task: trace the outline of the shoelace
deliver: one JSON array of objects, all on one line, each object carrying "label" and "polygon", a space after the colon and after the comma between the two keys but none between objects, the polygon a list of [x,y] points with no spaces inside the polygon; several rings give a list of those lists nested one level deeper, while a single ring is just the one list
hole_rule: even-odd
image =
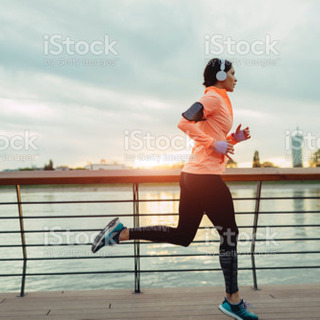
[{"label": "shoelace", "polygon": [[255,308],[250,304],[245,301],[244,302],[243,300],[242,305],[245,310],[249,309],[248,308],[249,306],[252,310],[253,309]]}]

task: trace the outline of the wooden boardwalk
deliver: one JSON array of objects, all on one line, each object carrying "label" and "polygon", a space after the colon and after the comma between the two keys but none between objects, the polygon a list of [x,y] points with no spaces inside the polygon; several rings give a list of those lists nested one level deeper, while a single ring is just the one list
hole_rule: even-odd
[{"label": "wooden boardwalk", "polygon": [[[184,319],[215,320],[231,319],[221,314],[217,307],[221,303],[223,295],[223,288],[211,287],[202,287],[194,288],[189,287],[185,288],[144,289],[141,294],[134,294],[129,290],[78,291],[58,292],[39,292],[29,293],[23,298],[19,297],[14,293],[0,293],[0,320],[33,320],[44,319],[53,320],[57,319],[61,320],[128,319],[153,319]],[[292,319],[320,319],[320,284],[312,284],[310,285],[292,285],[262,286],[261,290],[255,291],[248,287],[241,287],[242,296],[254,307],[253,311],[258,315],[260,320],[269,319],[275,320]]]}]

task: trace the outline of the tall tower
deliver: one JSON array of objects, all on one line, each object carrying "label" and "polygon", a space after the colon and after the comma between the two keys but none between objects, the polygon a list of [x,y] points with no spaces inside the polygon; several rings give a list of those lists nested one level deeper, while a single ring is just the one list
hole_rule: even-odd
[{"label": "tall tower", "polygon": [[303,136],[303,132],[299,130],[298,126],[296,130],[292,135],[291,140],[292,159],[293,167],[303,167],[303,149],[302,151],[304,137]]}]

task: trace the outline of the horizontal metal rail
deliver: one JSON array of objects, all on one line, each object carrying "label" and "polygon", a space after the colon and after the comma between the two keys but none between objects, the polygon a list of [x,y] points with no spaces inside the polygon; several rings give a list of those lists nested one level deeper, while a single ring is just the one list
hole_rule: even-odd
[{"label": "horizontal metal rail", "polygon": [[[23,201],[19,203],[25,205],[32,204],[73,204],[96,203],[124,203],[147,202],[168,202],[179,201],[179,199],[141,199],[137,200],[93,200],[71,201],[53,201],[55,202],[49,201]],[[233,200],[237,201],[240,200],[275,200],[273,199],[280,200],[299,200],[312,199],[317,200],[315,199],[320,199],[320,197],[248,197],[244,198],[234,198]],[[0,202],[0,205],[15,205],[18,203],[16,202]]]},{"label": "horizontal metal rail", "polygon": [[[134,255],[117,255],[115,256],[88,256],[66,257],[52,257],[48,258],[42,257],[32,258],[28,258],[28,260],[32,261],[55,260],[70,260],[77,259],[75,260],[98,259],[106,259],[129,258],[134,258]],[[207,254],[194,253],[192,254],[148,254],[149,255],[141,254],[140,257],[143,258],[167,257],[194,257],[219,256],[219,253]],[[320,251],[283,251],[279,252],[263,252],[255,253],[255,255],[267,255],[298,254],[319,254]],[[23,261],[23,258],[12,258],[4,259],[0,258],[0,261]],[[251,252],[238,252],[238,255],[251,255]]]},{"label": "horizontal metal rail", "polygon": [[[273,228],[286,228],[301,227],[305,228],[320,227],[320,224],[316,224],[308,225],[304,224],[300,225],[299,224],[295,225],[261,225],[256,227],[259,228],[264,228],[268,227]],[[68,229],[62,230],[64,229],[60,229],[56,231],[60,233],[77,232],[96,232],[102,230],[100,229]],[[47,233],[52,232],[49,230],[26,230],[25,233]],[[8,230],[4,231],[0,231],[0,233],[7,234],[18,234],[21,232],[18,230],[12,230],[6,231]],[[215,228],[209,227],[200,227],[197,229],[201,230],[205,229],[206,230],[215,230]],[[253,226],[238,226],[239,229],[248,229],[253,228]],[[290,238],[290,240],[294,240],[294,238]]]},{"label": "horizontal metal rail", "polygon": [[[66,184],[105,184],[109,183],[114,184],[118,183],[120,184],[127,183],[131,184],[136,183],[152,183],[175,182],[179,182],[180,169],[157,170],[139,169],[140,170],[104,170],[94,171],[82,170],[58,171],[2,172],[0,176],[0,185],[43,185]],[[320,172],[319,168],[296,168],[292,169],[278,168],[252,168],[248,169],[234,168],[228,168],[222,176],[223,180],[232,182],[239,181],[251,182],[262,181],[279,181],[283,182],[292,181],[320,181]]]},{"label": "horizontal metal rail", "polygon": [[[96,274],[110,274],[129,273],[133,274],[136,272],[133,270],[128,270],[106,271],[89,271],[67,272],[53,272],[37,273],[15,274],[0,274],[0,276],[5,277],[12,277],[25,275],[26,276],[58,276],[73,275]],[[197,269],[191,268],[193,269],[157,269],[143,270],[139,270],[140,273],[163,273],[174,272],[178,273],[183,272],[200,272],[219,271],[222,269],[218,268],[209,268]],[[302,266],[304,267],[296,266],[281,266],[277,267],[258,267],[252,268],[239,267],[238,269],[239,271],[262,270],[279,270],[302,269],[319,269],[320,266]]]},{"label": "horizontal metal rail", "polygon": [[[92,244],[90,243],[64,243],[60,244],[26,244],[25,247],[58,247],[73,246],[71,247],[80,246],[88,246]],[[276,241],[282,242],[291,241],[320,241],[320,237],[316,237],[311,238],[279,238],[273,239]],[[209,242],[210,243],[220,243],[220,240],[209,240],[211,241],[203,240],[194,240],[193,243],[196,244],[201,244],[201,243],[205,244]],[[0,245],[0,248],[17,248],[21,247],[21,244],[16,244],[12,245]],[[239,243],[244,242],[252,242],[253,240],[254,239],[249,239],[241,240],[242,239],[238,240]],[[256,242],[262,242],[266,241],[266,239],[255,239]],[[148,245],[149,243],[150,242],[141,241],[140,244],[143,245]],[[122,245],[131,245],[133,244],[129,242],[125,243],[126,242],[119,244]]]}]

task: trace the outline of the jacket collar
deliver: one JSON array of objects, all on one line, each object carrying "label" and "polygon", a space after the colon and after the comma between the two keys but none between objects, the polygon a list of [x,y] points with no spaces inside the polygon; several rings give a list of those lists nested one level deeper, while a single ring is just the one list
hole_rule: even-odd
[{"label": "jacket collar", "polygon": [[219,94],[226,102],[230,113],[233,119],[233,112],[231,102],[228,95],[226,90],[225,89],[221,89],[214,86],[210,86],[205,89],[205,94],[210,91],[213,91]]}]

